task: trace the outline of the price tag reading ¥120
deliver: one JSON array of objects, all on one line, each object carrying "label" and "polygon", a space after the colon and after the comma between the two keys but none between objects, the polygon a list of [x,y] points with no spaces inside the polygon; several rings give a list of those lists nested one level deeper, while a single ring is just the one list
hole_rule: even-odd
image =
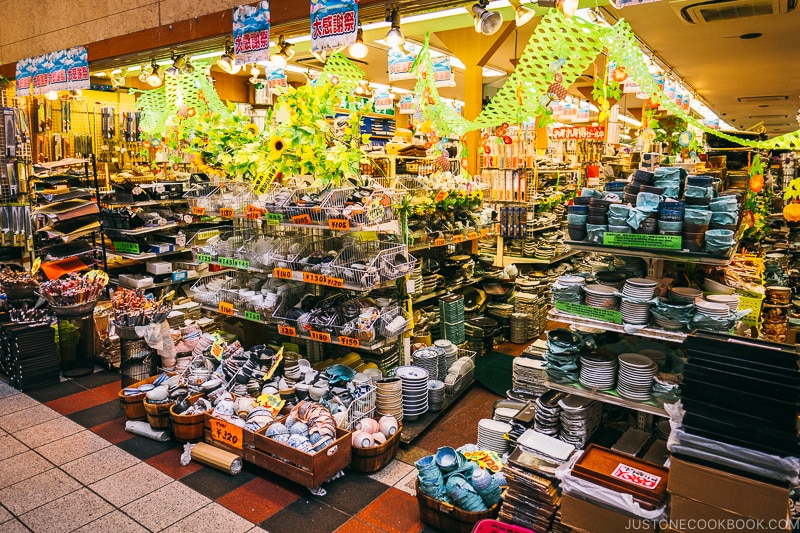
[{"label": "price tag reading \u00a5120", "polygon": [[195,215],[201,216],[205,215],[206,211],[205,207],[193,206],[191,209],[192,214]]},{"label": "price tag reading \u00a5120", "polygon": [[478,238],[478,233],[474,231],[471,231],[470,233],[469,231],[466,238],[469,240],[474,240]]},{"label": "price tag reading \u00a5120", "polygon": [[334,230],[350,230],[350,221],[346,219],[328,219],[328,225],[329,229]]},{"label": "price tag reading \u00a5120", "polygon": [[437,247],[439,246],[443,246],[446,244],[446,240],[443,238],[438,238],[434,240],[433,245]]},{"label": "price tag reading \u00a5120", "polygon": [[293,278],[293,272],[291,269],[281,268],[274,268],[273,273],[273,277],[280,279],[286,279],[288,280]]},{"label": "price tag reading \u00a5120", "polygon": [[306,214],[301,215],[292,216],[291,218],[291,222],[295,224],[312,224],[312,221],[310,215]]},{"label": "price tag reading \u00a5120", "polygon": [[457,244],[460,243],[464,242],[465,239],[463,234],[457,234],[453,236],[453,242]]},{"label": "price tag reading \u00a5120", "polygon": [[243,433],[242,428],[234,425],[226,421],[211,417],[210,422],[211,432],[212,438],[216,441],[238,449],[242,449]]},{"label": "price tag reading \u00a5120", "polygon": [[234,267],[240,269],[249,269],[251,263],[247,260],[234,259]]},{"label": "price tag reading \u00a5120", "polygon": [[220,208],[219,212],[221,217],[225,217],[230,218],[234,217],[234,210],[231,208]]},{"label": "price tag reading \u00a5120", "polygon": [[213,261],[213,257],[209,254],[198,254],[196,259],[200,262],[205,263],[212,263]]},{"label": "price tag reading \u00a5120", "polygon": [[341,345],[352,348],[360,348],[360,340],[356,338],[344,336],[338,336],[338,340]]},{"label": "price tag reading \u00a5120", "polygon": [[218,306],[218,313],[230,316],[234,315],[235,308],[233,304],[228,302],[220,302]]},{"label": "price tag reading \u00a5120", "polygon": [[307,283],[318,284],[326,284],[326,276],[322,274],[315,273],[309,272],[303,272],[303,281]]},{"label": "price tag reading \u00a5120", "polygon": [[245,318],[249,320],[260,322],[261,321],[261,317],[260,313],[255,312],[247,310],[244,313]]},{"label": "price tag reading \u00a5120", "polygon": [[311,330],[310,332],[310,336],[312,340],[329,343],[331,342],[331,338],[329,333],[319,332]]},{"label": "price tag reading \u00a5120", "polygon": [[234,259],[229,257],[218,257],[217,262],[219,265],[229,267],[233,267],[234,265]]},{"label": "price tag reading \u00a5120", "polygon": [[343,288],[344,286],[344,281],[342,278],[326,277],[325,282],[326,285],[330,287],[339,288]]},{"label": "price tag reading \u00a5120", "polygon": [[297,332],[295,328],[290,326],[280,325],[278,327],[278,332],[280,335],[291,336],[297,336]]}]

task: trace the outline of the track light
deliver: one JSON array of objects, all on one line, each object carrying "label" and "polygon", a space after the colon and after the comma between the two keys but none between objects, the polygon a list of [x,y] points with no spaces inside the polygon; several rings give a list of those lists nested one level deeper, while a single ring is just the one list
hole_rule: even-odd
[{"label": "track light", "polygon": [[150,74],[147,76],[146,81],[147,84],[154,88],[159,87],[163,83],[164,79],[164,74],[161,70],[160,66],[156,64],[155,59],[152,60],[151,66],[152,70]]},{"label": "track light", "polygon": [[489,11],[486,9],[490,0],[479,0],[478,3],[474,4],[471,9],[473,13],[475,27],[475,31],[485,35],[492,35],[499,30],[503,22],[502,15],[498,12]]},{"label": "track light", "polygon": [[185,56],[181,54],[177,56],[178,57],[173,56],[173,64],[165,70],[165,74],[173,78],[178,78],[181,74],[186,64]]},{"label": "track light", "polygon": [[526,24],[536,16],[536,12],[530,7],[521,5],[521,0],[510,0],[511,5],[515,10],[515,23],[518,28]]},{"label": "track light", "polygon": [[234,75],[240,72],[241,66],[235,63],[234,59],[234,55],[229,41],[226,41],[225,47],[225,51],[221,57],[217,60],[216,64],[223,72]]},{"label": "track light", "polygon": [[538,0],[537,2],[540,7],[551,8],[557,8],[562,14],[568,18],[570,18],[574,16],[578,8],[579,0]]},{"label": "track light", "polygon": [[391,22],[391,29],[386,33],[385,41],[389,46],[396,47],[405,43],[405,38],[400,28],[400,13],[398,7],[392,7],[390,14],[386,19],[387,22]]},{"label": "track light", "polygon": [[369,51],[363,40],[363,31],[361,27],[359,27],[357,33],[356,41],[349,47],[349,54],[351,58],[358,59],[362,59],[367,56]]},{"label": "track light", "polygon": [[292,43],[285,41],[284,36],[280,34],[278,42],[279,52],[276,54],[270,57],[270,61],[277,69],[285,69],[289,61],[294,56],[295,52],[292,48]]},{"label": "track light", "polygon": [[147,79],[152,72],[152,69],[150,65],[142,65],[140,71],[138,78],[140,82],[145,83],[147,82]]}]

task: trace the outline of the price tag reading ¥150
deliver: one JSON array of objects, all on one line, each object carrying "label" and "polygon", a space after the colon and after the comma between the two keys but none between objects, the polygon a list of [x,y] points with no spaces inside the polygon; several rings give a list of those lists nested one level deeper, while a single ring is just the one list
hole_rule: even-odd
[{"label": "price tag reading \u00a5150", "polygon": [[234,315],[235,308],[233,304],[228,302],[220,302],[218,306],[218,313],[230,316]]},{"label": "price tag reading \u00a5150", "polygon": [[338,336],[338,340],[341,345],[352,348],[360,348],[360,340],[356,338],[344,336]]},{"label": "price tag reading \u00a5150", "polygon": [[331,342],[331,338],[329,333],[319,332],[311,330],[310,332],[310,336],[312,340],[329,343]]},{"label": "price tag reading \u00a5150", "polygon": [[243,433],[242,428],[234,425],[224,420],[222,420],[211,417],[210,422],[211,432],[212,438],[216,441],[238,449],[242,449]]},{"label": "price tag reading \u00a5150", "polygon": [[460,243],[464,242],[464,235],[462,234],[457,234],[453,236],[453,242],[457,244]]},{"label": "price tag reading \u00a5150", "polygon": [[245,318],[249,320],[260,322],[261,321],[261,317],[260,313],[255,312],[247,310],[244,313]]},{"label": "price tag reading \u00a5150", "polygon": [[192,214],[195,215],[201,216],[205,215],[206,211],[205,207],[193,206],[191,209]]},{"label": "price tag reading \u00a5150", "polygon": [[307,283],[318,284],[326,284],[326,276],[322,274],[315,273],[309,272],[303,272],[303,281]]},{"label": "price tag reading \u00a5150", "polygon": [[225,217],[230,218],[234,217],[234,210],[231,208],[220,208],[219,212],[221,217]]},{"label": "price tag reading \u00a5150", "polygon": [[470,232],[468,232],[467,237],[468,240],[474,240],[478,238],[478,233],[474,231]]},{"label": "price tag reading \u00a5150", "polygon": [[274,268],[273,273],[273,277],[280,279],[285,279],[289,280],[293,278],[293,272],[291,269],[281,268]]},{"label": "price tag reading \u00a5150", "polygon": [[295,328],[290,326],[280,325],[278,327],[278,332],[280,335],[291,336],[297,336],[297,332]]},{"label": "price tag reading \u00a5150", "polygon": [[328,219],[328,225],[329,229],[334,230],[350,230],[350,221],[346,219]]}]

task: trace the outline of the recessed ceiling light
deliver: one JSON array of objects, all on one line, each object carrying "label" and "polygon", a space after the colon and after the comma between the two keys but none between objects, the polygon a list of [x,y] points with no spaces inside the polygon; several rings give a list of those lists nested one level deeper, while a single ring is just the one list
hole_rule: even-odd
[{"label": "recessed ceiling light", "polygon": [[784,114],[765,114],[761,115],[750,115],[749,118],[752,119],[762,120],[771,119],[777,119],[788,118],[788,115]]},{"label": "recessed ceiling light", "polygon": [[755,32],[753,33],[746,33],[739,36],[740,39],[746,40],[755,39],[760,37],[764,34],[756,32]]},{"label": "recessed ceiling light", "polygon": [[788,96],[784,95],[767,95],[763,96],[759,96],[741,97],[737,99],[738,102],[743,103],[753,103],[776,102],[780,102],[788,100]]}]

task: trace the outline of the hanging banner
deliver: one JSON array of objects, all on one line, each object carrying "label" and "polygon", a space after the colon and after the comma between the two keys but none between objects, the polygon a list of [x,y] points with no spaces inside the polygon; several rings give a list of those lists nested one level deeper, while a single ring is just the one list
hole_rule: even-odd
[{"label": "hanging banner", "polygon": [[388,65],[389,81],[395,81],[409,79],[415,79],[415,75],[411,72],[411,68],[416,58],[416,54],[412,52],[405,52],[398,47],[391,47],[388,51]]},{"label": "hanging banner", "polygon": [[16,62],[15,89],[15,96],[20,97],[30,96],[33,75],[35,71],[33,69],[33,58],[25,58]]},{"label": "hanging banner", "polygon": [[375,112],[381,112],[394,109],[394,100],[393,96],[390,92],[386,91],[381,91],[375,93],[373,97],[373,107]]},{"label": "hanging banner", "polygon": [[580,123],[589,122],[590,118],[590,110],[588,102],[581,102],[578,107],[577,112],[572,122]]},{"label": "hanging banner", "polygon": [[440,56],[432,58],[435,84],[438,87],[451,87],[455,86],[455,80],[453,75],[449,56]]},{"label": "hanging banner", "polygon": [[52,65],[49,61],[48,55],[43,55],[32,58],[33,84],[33,95],[40,95],[48,92],[49,74]]},{"label": "hanging banner", "polygon": [[399,114],[408,114],[412,115],[419,112],[419,101],[415,94],[407,94],[402,96],[401,97],[398,106]]},{"label": "hanging banner", "polygon": [[267,81],[267,86],[272,93],[279,93],[285,91],[288,87],[286,74],[284,70],[280,69],[274,69],[266,73]]},{"label": "hanging banner", "polygon": [[263,61],[268,61],[270,57],[270,15],[269,2],[265,0],[260,2],[255,6],[249,5],[241,5],[234,8],[233,13],[233,47],[235,64],[241,65]]},{"label": "hanging banner", "polygon": [[66,85],[66,90],[87,89],[90,87],[90,77],[88,63],[88,53],[86,47],[80,46],[65,50],[62,61],[66,70],[66,76],[67,80]]},{"label": "hanging banner", "polygon": [[358,0],[310,0],[311,37],[312,41],[311,50],[316,53],[342,49],[355,43],[358,30]]},{"label": "hanging banner", "polygon": [[580,127],[561,127],[553,128],[550,134],[550,138],[557,140],[570,140],[574,139],[581,140],[602,140],[605,136],[605,126],[582,126]]}]

